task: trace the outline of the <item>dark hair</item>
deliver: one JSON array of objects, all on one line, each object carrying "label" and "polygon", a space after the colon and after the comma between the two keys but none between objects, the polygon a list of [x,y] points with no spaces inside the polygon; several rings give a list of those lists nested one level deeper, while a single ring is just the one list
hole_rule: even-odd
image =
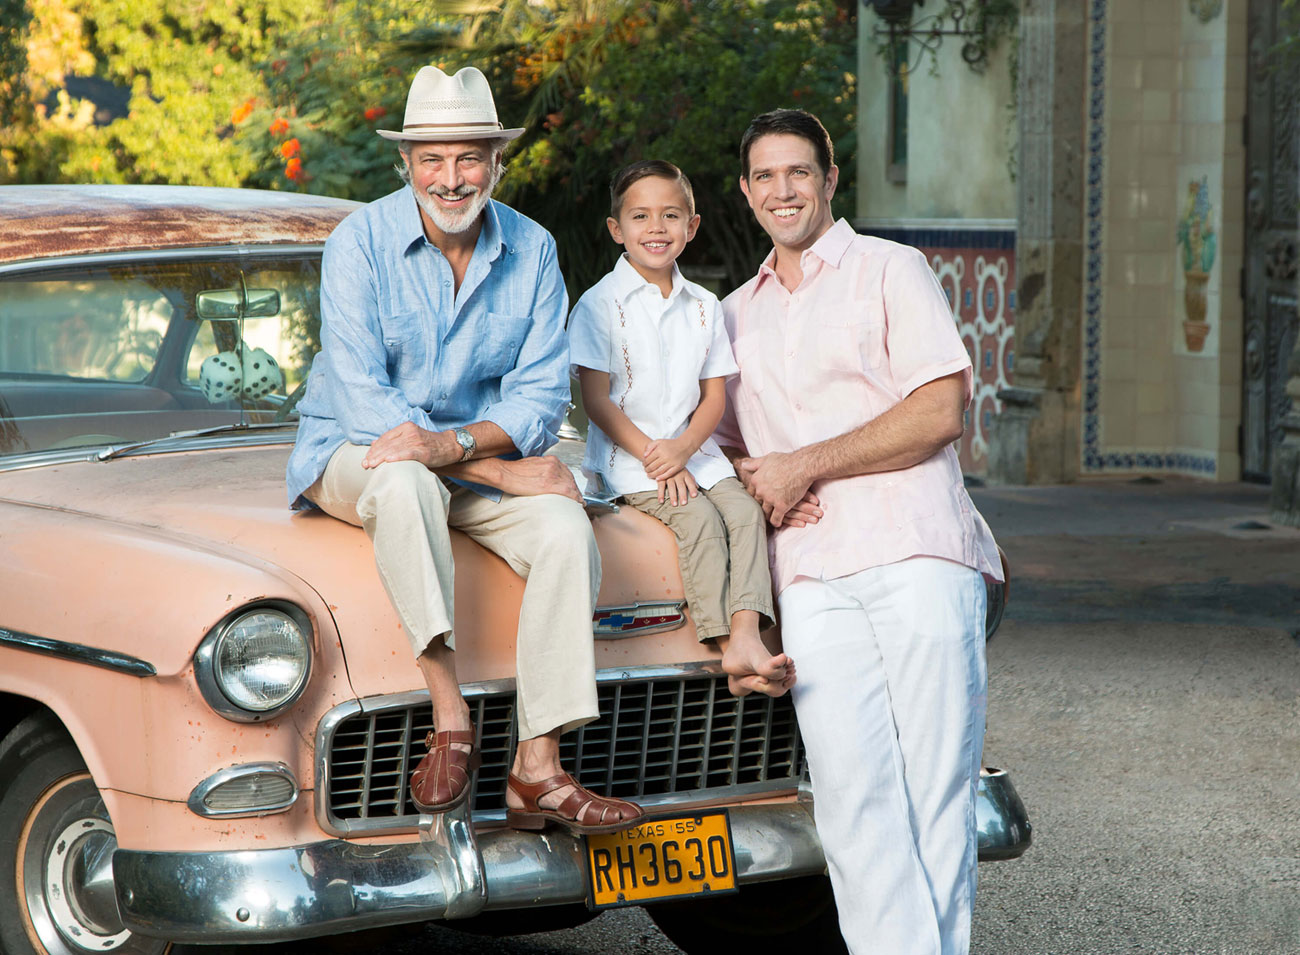
[{"label": "dark hair", "polygon": [[759,115],[753,119],[742,137],[740,151],[742,178],[748,180],[750,169],[749,156],[753,143],[763,136],[775,134],[793,135],[805,139],[813,146],[816,158],[823,176],[827,176],[834,161],[833,145],[830,136],[816,116],[802,109],[778,109]]},{"label": "dark hair", "polygon": [[679,185],[683,191],[689,216],[695,216],[695,203],[691,184],[687,176],[674,164],[661,160],[642,160],[627,165],[617,172],[611,183],[611,216],[618,219],[625,194],[632,185],[644,178],[653,177],[663,178]]}]

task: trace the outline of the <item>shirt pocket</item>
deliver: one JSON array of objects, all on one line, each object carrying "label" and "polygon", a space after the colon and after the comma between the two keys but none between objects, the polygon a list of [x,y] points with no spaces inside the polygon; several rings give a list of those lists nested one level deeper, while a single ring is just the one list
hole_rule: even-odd
[{"label": "shirt pocket", "polygon": [[865,369],[878,369],[884,364],[886,355],[885,339],[886,329],[883,310],[858,303],[855,307],[856,314],[828,316],[818,322],[816,330],[816,347],[820,368],[828,372],[859,373]]},{"label": "shirt pocket", "polygon": [[475,363],[484,378],[499,379],[515,367],[522,344],[530,326],[531,318],[512,316],[501,313],[488,312],[481,340],[475,344]]},{"label": "shirt pocket", "polygon": [[733,391],[738,405],[746,405],[751,406],[757,404],[766,387],[766,373],[762,348],[762,336],[758,333],[752,332],[736,339],[732,344],[732,352],[740,372],[735,382]]},{"label": "shirt pocket", "polygon": [[382,342],[386,353],[386,368],[392,380],[415,380],[429,375],[428,360],[428,337],[419,310],[391,314],[380,318]]}]

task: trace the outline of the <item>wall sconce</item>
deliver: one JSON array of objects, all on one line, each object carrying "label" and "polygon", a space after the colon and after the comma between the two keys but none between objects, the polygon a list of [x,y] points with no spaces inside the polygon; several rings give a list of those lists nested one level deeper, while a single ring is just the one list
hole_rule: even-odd
[{"label": "wall sconce", "polygon": [[889,50],[896,50],[898,40],[915,41],[923,52],[935,54],[945,36],[954,36],[964,38],[961,52],[963,60],[977,72],[986,64],[989,46],[985,26],[985,8],[987,0],[947,0],[940,11],[913,22],[913,12],[924,4],[924,0],[862,0],[863,6],[872,11],[883,21],[884,25],[875,27],[875,36],[888,45]]}]

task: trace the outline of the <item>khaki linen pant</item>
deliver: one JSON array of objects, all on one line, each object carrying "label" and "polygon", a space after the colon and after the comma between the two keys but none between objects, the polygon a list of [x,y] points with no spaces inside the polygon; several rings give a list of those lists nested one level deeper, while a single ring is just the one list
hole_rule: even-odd
[{"label": "khaki linen pant", "polygon": [[363,528],[372,541],[380,578],[418,657],[434,639],[442,639],[454,650],[454,572],[449,528],[457,528],[500,557],[525,580],[516,645],[518,738],[531,739],[558,728],[564,732],[597,718],[592,620],[600,578],[600,556],[583,506],[560,495],[513,496],[506,494],[496,503],[457,485],[453,491],[435,474],[416,461],[388,462],[370,470],[361,466],[367,447],[345,444],[332,456],[323,475],[304,495],[331,516]]},{"label": "khaki linen pant", "polygon": [[730,616],[738,610],[753,610],[765,616],[769,624],[773,618],[772,586],[768,562],[766,522],[762,509],[737,478],[725,478],[681,506],[658,500],[656,491],[638,492],[624,496],[629,505],[660,520],[672,530],[677,540],[679,565],[686,597],[700,640],[710,639],[730,633]]}]

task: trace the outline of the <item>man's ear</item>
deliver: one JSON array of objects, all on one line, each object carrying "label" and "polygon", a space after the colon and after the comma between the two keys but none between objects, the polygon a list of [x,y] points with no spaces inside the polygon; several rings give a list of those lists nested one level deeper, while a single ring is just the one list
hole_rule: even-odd
[{"label": "man's ear", "polygon": [[826,197],[828,201],[833,198],[838,182],[838,167],[835,165],[831,165],[826,176]]},{"label": "man's ear", "polygon": [[624,245],[624,240],[617,219],[611,216],[606,218],[606,223],[612,238],[617,244]]},{"label": "man's ear", "polygon": [[748,186],[747,177],[742,175],[739,179],[740,188],[748,203],[750,200],[750,194]]}]

